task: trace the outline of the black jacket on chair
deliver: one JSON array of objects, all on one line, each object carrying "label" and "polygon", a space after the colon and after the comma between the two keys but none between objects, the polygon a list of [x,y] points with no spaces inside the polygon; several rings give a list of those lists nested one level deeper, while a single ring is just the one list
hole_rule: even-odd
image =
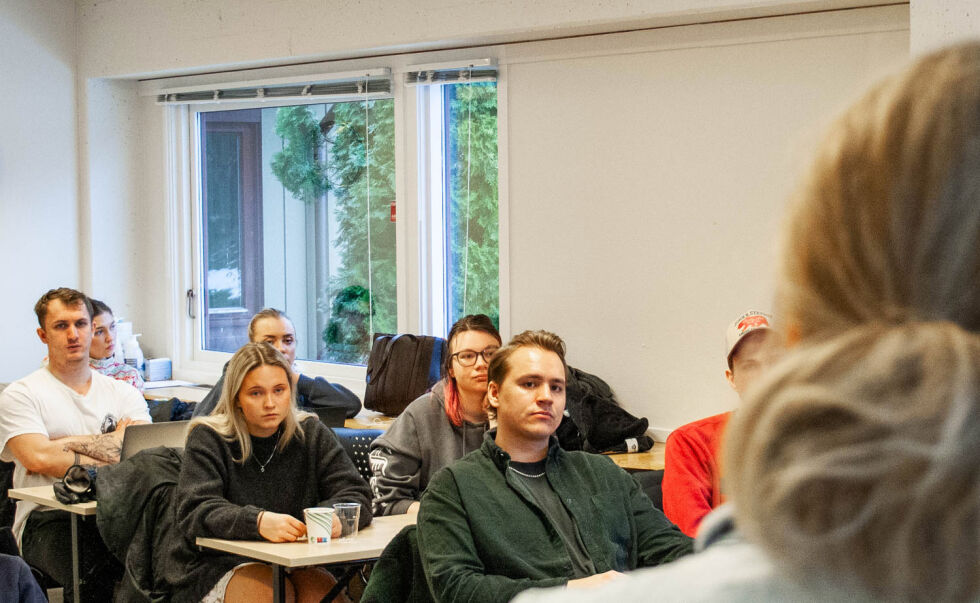
[{"label": "black jacket on chair", "polygon": [[117,594],[116,601],[169,601],[171,585],[176,579],[166,574],[175,567],[168,557],[176,544],[174,507],[172,499],[180,472],[182,449],[159,447],[142,451],[124,462],[99,468],[98,487],[97,524],[104,541],[109,549],[124,565],[125,571],[122,585]]}]

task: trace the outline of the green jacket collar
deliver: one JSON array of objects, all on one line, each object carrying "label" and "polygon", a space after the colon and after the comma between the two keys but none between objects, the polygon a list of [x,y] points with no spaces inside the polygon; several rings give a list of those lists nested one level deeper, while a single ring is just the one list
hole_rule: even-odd
[{"label": "green jacket collar", "polygon": [[[481,450],[493,463],[499,471],[504,472],[510,463],[511,458],[509,454],[495,443],[495,438],[497,430],[495,427],[485,433]],[[546,457],[546,470],[556,462],[559,454],[563,452],[556,437],[553,434],[549,439],[548,451]]]}]

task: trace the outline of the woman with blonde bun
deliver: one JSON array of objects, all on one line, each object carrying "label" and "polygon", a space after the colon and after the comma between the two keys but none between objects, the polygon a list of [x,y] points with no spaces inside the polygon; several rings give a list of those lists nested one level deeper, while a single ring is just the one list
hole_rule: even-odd
[{"label": "woman with blonde bun", "polygon": [[906,70],[876,86],[834,125],[793,207],[783,233],[782,262],[776,308],[791,351],[752,392],[731,422],[725,447],[725,486],[733,505],[706,516],[696,546],[699,553],[664,567],[641,571],[589,593],[539,593],[520,598],[519,602],[608,600],[640,595],[649,600],[715,601],[980,601],[980,226],[980,42],[951,47],[919,59]]}]

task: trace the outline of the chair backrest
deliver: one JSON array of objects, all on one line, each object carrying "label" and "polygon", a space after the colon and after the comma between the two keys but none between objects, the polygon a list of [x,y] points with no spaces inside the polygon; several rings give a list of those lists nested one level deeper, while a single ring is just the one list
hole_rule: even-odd
[{"label": "chair backrest", "polygon": [[638,483],[657,509],[663,511],[663,502],[662,483],[664,472],[663,470],[654,470],[650,471],[638,471],[631,474]]},{"label": "chair backrest", "polygon": [[431,603],[435,600],[430,591],[418,547],[417,529],[415,525],[409,525],[402,529],[389,543],[382,552],[371,572],[370,577],[361,598],[361,603]]},{"label": "chair backrest", "polygon": [[15,556],[20,555],[19,548],[10,526],[0,527],[0,554],[12,555]]},{"label": "chair backrest", "polygon": [[16,501],[9,499],[8,495],[8,491],[12,486],[12,482],[15,465],[13,462],[0,462],[0,526],[12,526],[15,514]]},{"label": "chair backrest", "polygon": [[369,455],[371,443],[385,431],[381,430],[370,429],[332,428],[348,455],[354,463],[362,477],[370,484],[373,475],[370,464]]}]

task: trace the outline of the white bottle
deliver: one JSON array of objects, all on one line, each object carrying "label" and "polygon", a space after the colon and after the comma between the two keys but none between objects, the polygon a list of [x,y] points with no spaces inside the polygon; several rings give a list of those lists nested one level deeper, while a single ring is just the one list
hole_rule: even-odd
[{"label": "white bottle", "polygon": [[124,340],[123,345],[124,355],[126,364],[133,366],[142,374],[143,373],[144,357],[137,338],[142,334],[132,334],[128,339]]},{"label": "white bottle", "polygon": [[114,361],[121,364],[125,362],[124,343],[133,337],[133,326],[132,322],[124,320],[120,318],[116,323],[116,334],[115,339],[116,343],[113,355]]}]

